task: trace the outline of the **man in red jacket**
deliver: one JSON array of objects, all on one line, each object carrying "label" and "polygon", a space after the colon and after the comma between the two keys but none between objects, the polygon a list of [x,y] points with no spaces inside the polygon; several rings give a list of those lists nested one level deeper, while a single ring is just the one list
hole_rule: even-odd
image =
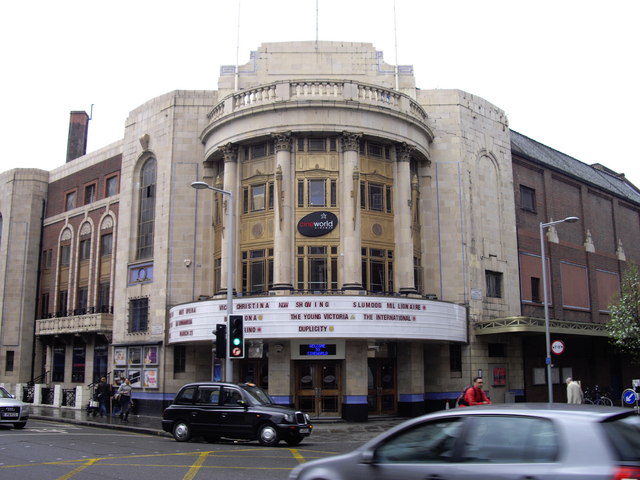
[{"label": "man in red jacket", "polygon": [[482,377],[476,377],[473,381],[473,385],[465,391],[463,398],[468,406],[488,404],[492,404],[488,398],[483,390],[483,381]]}]

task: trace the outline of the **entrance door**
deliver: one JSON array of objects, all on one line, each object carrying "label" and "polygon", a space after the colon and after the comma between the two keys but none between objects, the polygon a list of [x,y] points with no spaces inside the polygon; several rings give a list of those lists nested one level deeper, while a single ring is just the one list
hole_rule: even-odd
[{"label": "entrance door", "polygon": [[373,415],[392,414],[396,414],[396,376],[395,361],[392,359],[376,359],[370,358],[368,361],[368,412]]},{"label": "entrance door", "polygon": [[298,409],[317,417],[328,416],[333,417],[340,416],[340,361],[327,361],[307,362],[296,362],[296,405]]}]

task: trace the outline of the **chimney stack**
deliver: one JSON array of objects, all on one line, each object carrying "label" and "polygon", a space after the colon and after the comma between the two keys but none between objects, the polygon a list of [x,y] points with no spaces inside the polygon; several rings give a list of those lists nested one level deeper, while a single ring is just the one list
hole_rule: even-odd
[{"label": "chimney stack", "polygon": [[67,163],[86,154],[86,149],[87,145],[89,117],[87,113],[83,111],[70,111],[70,118],[68,138],[67,157],[66,161]]}]

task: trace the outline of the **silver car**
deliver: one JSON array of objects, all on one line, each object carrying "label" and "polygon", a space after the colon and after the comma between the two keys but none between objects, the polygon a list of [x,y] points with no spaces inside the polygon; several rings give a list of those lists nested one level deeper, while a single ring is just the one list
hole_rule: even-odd
[{"label": "silver car", "polygon": [[438,412],[410,420],[393,428],[350,453],[302,464],[290,473],[289,480],[421,480],[430,479],[453,480],[516,480],[555,480],[559,479],[600,480],[640,479],[640,417],[631,409],[587,405],[541,404],[528,404],[524,403],[460,408]]},{"label": "silver car", "polygon": [[24,428],[29,417],[29,406],[21,401],[16,399],[4,388],[0,386],[0,425],[9,424],[13,424],[14,428],[19,429]]}]

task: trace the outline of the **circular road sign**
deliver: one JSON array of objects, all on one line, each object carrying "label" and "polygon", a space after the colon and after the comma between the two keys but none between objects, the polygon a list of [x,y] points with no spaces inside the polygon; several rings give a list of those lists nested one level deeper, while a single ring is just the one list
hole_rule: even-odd
[{"label": "circular road sign", "polygon": [[563,341],[559,340],[554,340],[551,345],[551,349],[554,354],[559,355],[563,353],[565,349],[565,345]]},{"label": "circular road sign", "polygon": [[637,400],[637,396],[636,392],[632,389],[626,389],[623,393],[622,397],[625,404],[629,405],[633,405],[635,404]]}]

